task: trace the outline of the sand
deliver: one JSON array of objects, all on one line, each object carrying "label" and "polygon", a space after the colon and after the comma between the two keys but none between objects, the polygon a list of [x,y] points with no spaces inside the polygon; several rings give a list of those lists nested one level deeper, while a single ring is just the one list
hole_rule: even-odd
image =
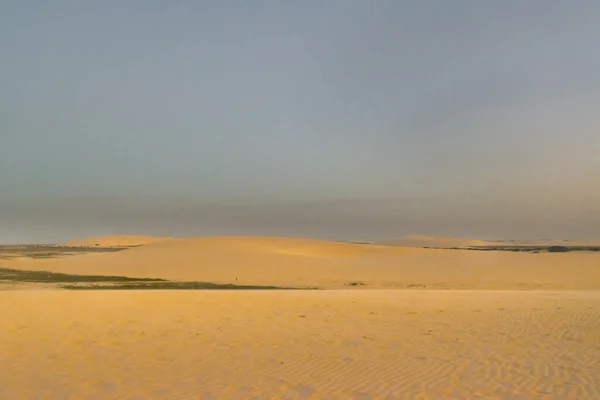
[{"label": "sand", "polygon": [[386,244],[407,247],[416,247],[420,248],[424,247],[441,248],[450,248],[454,247],[463,248],[478,246],[485,246],[490,243],[486,241],[473,239],[448,237],[428,236],[413,235],[411,236],[405,236],[385,241]]},{"label": "sand", "polygon": [[[45,284],[0,284],[0,399],[116,399],[434,399],[600,399],[600,253],[582,252],[532,254],[494,251],[445,250],[329,242],[306,239],[251,237],[209,237],[152,241],[123,250],[45,259],[0,259],[0,267],[95,275],[112,275],[192,281],[321,288],[326,290],[272,291],[69,291]],[[104,244],[126,243],[115,238],[105,238]]]},{"label": "sand", "polygon": [[600,399],[600,292],[482,291],[364,291],[236,292],[84,292],[50,291],[0,292],[0,399],[15,399],[338,399]]},{"label": "sand", "polygon": [[105,236],[93,237],[75,240],[63,244],[66,246],[79,247],[126,247],[143,245],[151,243],[159,242],[172,239],[168,237],[142,236],[140,235],[112,235],[110,236]]},{"label": "sand", "polygon": [[409,288],[444,289],[536,289],[561,290],[600,289],[600,252],[541,253],[485,252],[475,251],[426,249],[341,243],[304,239],[250,237],[205,237],[162,241],[112,253],[75,255],[67,258],[26,260],[6,260],[3,265],[8,268],[38,270],[76,274],[107,275],[120,275],[190,281],[295,287],[316,287],[326,289],[343,289],[353,282],[360,282],[363,289],[404,289]]}]

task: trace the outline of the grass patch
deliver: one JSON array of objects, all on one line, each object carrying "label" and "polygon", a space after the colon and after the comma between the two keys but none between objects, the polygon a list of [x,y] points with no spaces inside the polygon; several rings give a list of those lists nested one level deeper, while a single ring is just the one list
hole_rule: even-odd
[{"label": "grass patch", "polygon": [[483,251],[498,251],[521,252],[535,253],[546,252],[554,253],[561,252],[573,252],[577,251],[594,252],[600,252],[600,246],[539,246],[517,245],[503,245],[499,246],[483,246],[461,247],[452,247],[448,248],[440,247],[425,247],[423,248],[440,249],[462,250]]},{"label": "grass patch", "polygon": [[187,282],[165,281],[163,282],[143,282],[121,283],[110,285],[61,285],[61,288],[69,290],[300,290],[297,288],[292,288],[272,286],[248,285],[221,284],[205,282]]},{"label": "grass patch", "polygon": [[110,248],[78,247],[51,245],[0,245],[0,257],[5,258],[23,257],[36,258],[56,258],[89,253],[109,253],[121,251],[127,249],[126,247],[120,248]]},{"label": "grass patch", "polygon": [[19,270],[4,268],[0,268],[0,280],[19,282],[42,283],[79,283],[108,282],[165,282],[165,279],[151,278],[135,278],[120,276],[106,276],[84,275],[79,275],[56,273],[45,271],[39,271]]},{"label": "grass patch", "polygon": [[136,278],[120,276],[109,276],[79,275],[39,271],[19,270],[4,268],[0,268],[0,282],[4,281],[20,283],[34,283],[59,284],[58,288],[70,290],[304,290],[317,288],[300,288],[263,285],[246,285],[224,284],[205,282],[189,282],[171,281],[155,278]]}]

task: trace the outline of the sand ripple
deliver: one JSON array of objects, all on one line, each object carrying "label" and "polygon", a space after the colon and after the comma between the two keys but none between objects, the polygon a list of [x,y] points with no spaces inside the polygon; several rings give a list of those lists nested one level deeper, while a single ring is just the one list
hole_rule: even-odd
[{"label": "sand ripple", "polygon": [[600,292],[438,291],[217,292],[100,292],[21,291],[0,293],[0,399],[383,399],[600,399]]}]

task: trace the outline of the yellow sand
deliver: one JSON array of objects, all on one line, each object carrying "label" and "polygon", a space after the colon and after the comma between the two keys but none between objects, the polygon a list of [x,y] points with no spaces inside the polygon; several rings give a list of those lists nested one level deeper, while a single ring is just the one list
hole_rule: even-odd
[{"label": "yellow sand", "polygon": [[78,255],[59,259],[13,260],[2,261],[4,267],[79,274],[118,275],[192,281],[301,287],[344,288],[354,281],[365,284],[357,287],[370,289],[379,288],[394,289],[405,288],[504,289],[600,289],[600,252],[543,253],[483,252],[479,251],[426,249],[341,243],[304,239],[246,237],[207,237],[161,241],[113,253]]},{"label": "yellow sand", "polygon": [[38,291],[0,292],[0,399],[52,399],[69,400],[92,399],[312,399],[600,399],[600,292],[478,291],[364,291],[225,292],[92,292]]},{"label": "yellow sand", "polygon": [[124,247],[144,245],[149,243],[153,243],[171,239],[167,237],[141,236],[139,235],[114,235],[110,236],[103,236],[80,239],[65,243],[66,246],[97,247]]},{"label": "yellow sand", "polygon": [[208,237],[144,242],[105,240],[102,245],[144,244],[114,253],[86,254],[54,259],[24,259],[0,260],[1,267],[84,274],[117,275],[228,283],[347,289],[312,291],[96,291],[22,290],[38,286],[0,284],[0,399],[118,399],[435,399],[600,399],[600,253],[526,253],[443,250],[352,244],[302,239],[251,237]]}]

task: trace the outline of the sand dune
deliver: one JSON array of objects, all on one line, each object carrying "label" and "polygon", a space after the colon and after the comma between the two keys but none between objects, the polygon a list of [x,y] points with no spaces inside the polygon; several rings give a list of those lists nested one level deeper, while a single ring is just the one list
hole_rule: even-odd
[{"label": "sand dune", "polygon": [[448,237],[422,236],[415,235],[411,236],[406,236],[388,240],[381,243],[383,244],[408,247],[417,247],[422,248],[426,247],[435,248],[458,248],[481,247],[516,246],[552,246],[556,245],[567,246],[600,246],[600,241],[566,240],[553,239],[535,240],[487,241],[482,240],[463,238]]},{"label": "sand dune", "polygon": [[[600,253],[526,253],[428,249],[393,246],[353,244],[303,239],[256,237],[205,237],[199,238],[159,240],[123,250],[74,255],[62,258],[10,259],[1,261],[1,267],[93,275],[119,275],[221,283],[347,289],[314,291],[112,291],[0,290],[0,365],[9,366],[0,370],[0,399],[198,399],[599,399],[600,395]],[[102,243],[116,245],[135,242],[109,239]]]},{"label": "sand dune", "polygon": [[136,246],[168,240],[172,238],[166,237],[143,236],[139,235],[113,235],[109,236],[103,236],[80,239],[65,243],[66,246],[77,246],[92,247],[96,246],[101,247],[123,247]]},{"label": "sand dune", "polygon": [[484,246],[488,244],[488,242],[480,240],[463,238],[429,236],[422,236],[414,235],[412,236],[405,236],[384,241],[385,244],[392,245],[410,247],[415,247],[450,248],[455,247],[464,248],[476,246]]},{"label": "sand dune", "polygon": [[352,282],[363,282],[362,288],[444,288],[467,289],[600,289],[600,253],[534,254],[425,249],[341,243],[302,239],[242,237],[206,237],[163,241],[112,253],[94,255],[84,254],[61,259],[31,260],[11,260],[4,262],[7,268],[45,270],[75,274],[114,275],[243,284],[330,288],[343,288]]},{"label": "sand dune", "polygon": [[600,399],[600,292],[470,291],[322,291],[278,292],[100,292],[36,291],[32,292],[0,292],[0,366],[0,399],[175,399],[345,399]]}]

